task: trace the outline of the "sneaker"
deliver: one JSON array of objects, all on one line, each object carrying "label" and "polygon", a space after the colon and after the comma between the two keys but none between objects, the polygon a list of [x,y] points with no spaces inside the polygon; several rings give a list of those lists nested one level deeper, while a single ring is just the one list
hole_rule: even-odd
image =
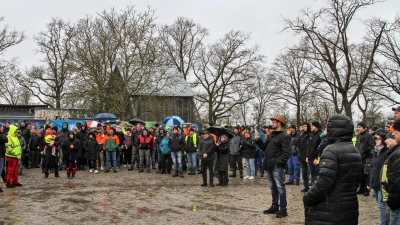
[{"label": "sneaker", "polygon": [[251,176],[247,179],[252,180],[256,178],[253,176]]},{"label": "sneaker", "polygon": [[243,177],[243,179],[247,179],[251,177],[250,176],[247,176]]},{"label": "sneaker", "polygon": [[95,169],[94,174],[97,174],[98,172],[98,170],[96,170]]},{"label": "sneaker", "polygon": [[287,209],[285,208],[281,208],[279,211],[278,213],[277,211],[276,218],[280,218],[287,217],[288,216],[287,211]]},{"label": "sneaker", "polygon": [[125,164],[124,167],[127,167],[127,164]]},{"label": "sneaker", "polygon": [[91,170],[88,172],[93,173],[93,169],[89,169]]},{"label": "sneaker", "polygon": [[279,206],[275,205],[270,205],[272,206],[268,209],[263,211],[263,214],[274,214],[278,212],[279,210]]},{"label": "sneaker", "polygon": [[102,167],[101,165],[101,171],[105,170],[104,169],[103,165]]}]

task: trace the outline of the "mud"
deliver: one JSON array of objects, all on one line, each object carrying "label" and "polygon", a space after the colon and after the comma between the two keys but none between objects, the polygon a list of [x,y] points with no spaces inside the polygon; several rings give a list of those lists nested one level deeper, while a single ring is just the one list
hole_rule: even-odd
[{"label": "mud", "polygon": [[[1,198],[0,211],[0,224],[123,224],[304,224],[301,186],[287,186],[288,212],[289,216],[280,220],[273,215],[263,215],[262,211],[268,208],[271,203],[270,191],[266,179],[258,177],[254,180],[245,180],[238,178],[231,178],[228,187],[200,187],[202,179],[200,175],[173,178],[172,175],[156,174],[154,169],[149,173],[140,173],[136,170],[130,171],[123,167],[116,173],[105,173],[101,170],[99,174],[88,173],[89,171],[78,171],[75,180],[67,179],[63,171],[60,179],[50,175],[48,179],[44,179],[40,169],[24,170],[24,174],[20,177],[20,181],[24,186],[8,189],[2,184],[4,192],[0,194]],[[379,212],[375,201],[372,196],[367,197],[359,196],[360,213],[359,224],[379,224]],[[214,179],[215,185],[218,180]]]}]

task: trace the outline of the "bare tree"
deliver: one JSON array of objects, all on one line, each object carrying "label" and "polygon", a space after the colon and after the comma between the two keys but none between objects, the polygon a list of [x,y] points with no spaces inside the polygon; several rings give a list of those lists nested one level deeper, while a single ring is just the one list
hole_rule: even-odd
[{"label": "bare tree", "polygon": [[34,66],[27,71],[27,73],[20,77],[16,77],[25,88],[30,91],[33,96],[37,98],[41,102],[53,108],[61,109],[62,103],[68,90],[68,84],[73,78],[72,53],[72,40],[76,32],[69,22],[66,22],[59,18],[52,18],[51,22],[47,24],[47,30],[40,33],[33,38],[38,47],[37,52],[38,53],[44,56],[42,60],[43,65],[38,66]]},{"label": "bare tree", "polygon": [[383,35],[382,40],[381,46],[378,50],[380,56],[383,56],[383,60],[376,59],[375,63],[374,76],[373,78],[375,82],[366,87],[373,93],[383,97],[388,100],[393,104],[400,104],[400,100],[398,98],[400,95],[400,31],[400,17],[397,16],[394,23],[389,24]]},{"label": "bare tree", "polygon": [[11,65],[4,68],[0,69],[0,87],[1,91],[0,94],[0,98],[4,100],[7,104],[14,105],[18,105],[21,101],[22,95],[24,90],[19,83],[14,77],[19,75],[20,76],[21,74],[20,70],[15,65]]},{"label": "bare tree", "polygon": [[[18,44],[24,40],[25,38],[25,36],[23,32],[21,32],[14,30],[10,30],[9,26],[6,24],[1,28],[0,29],[0,56],[4,53],[6,49],[10,47]],[[0,15],[0,23],[2,23],[4,21],[4,17],[1,17]],[[0,68],[1,70],[1,66]]]},{"label": "bare tree", "polygon": [[207,47],[203,47],[199,54],[200,59],[193,65],[193,70],[198,86],[198,92],[197,99],[207,107],[209,122],[214,123],[219,119],[226,117],[228,113],[237,105],[242,104],[250,99],[242,99],[237,93],[233,87],[240,85],[245,85],[245,82],[254,76],[253,71],[257,64],[263,61],[263,56],[258,54],[258,46],[246,47],[246,43],[249,39],[249,35],[238,31],[231,31],[214,44]]},{"label": "bare tree", "polygon": [[316,12],[307,10],[303,10],[298,18],[293,20],[285,18],[286,28],[291,30],[298,34],[305,35],[309,44],[306,53],[310,62],[315,68],[322,64],[327,65],[329,69],[329,73],[316,73],[316,81],[324,82],[335,89],[341,96],[341,103],[345,111],[346,115],[352,118],[352,104],[360,93],[366,80],[369,78],[372,72],[373,64],[386,24],[379,21],[370,21],[367,28],[371,30],[370,35],[363,43],[357,44],[351,44],[349,40],[349,28],[355,16],[360,10],[377,2],[377,0],[328,0],[328,6]]},{"label": "bare tree", "polygon": [[298,49],[295,45],[293,48],[288,50],[283,54],[279,54],[276,58],[271,69],[276,78],[276,82],[279,86],[280,90],[277,94],[278,94],[280,98],[288,102],[292,106],[296,107],[296,123],[298,127],[301,122],[301,104],[305,99],[309,97],[312,88],[311,85],[313,83],[312,74],[312,69],[305,56],[305,52]]},{"label": "bare tree", "polygon": [[192,19],[182,17],[178,17],[172,25],[162,25],[159,31],[162,43],[162,48],[164,52],[168,55],[168,63],[175,66],[183,75],[186,81],[196,56],[198,51],[203,44],[203,39],[208,36],[208,30],[200,25],[195,23]]}]

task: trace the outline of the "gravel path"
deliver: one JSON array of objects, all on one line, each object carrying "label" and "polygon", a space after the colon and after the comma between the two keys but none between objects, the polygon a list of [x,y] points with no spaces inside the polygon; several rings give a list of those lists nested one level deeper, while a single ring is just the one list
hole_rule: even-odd
[{"label": "gravel path", "polygon": [[[106,174],[102,171],[98,174],[93,174],[88,171],[78,171],[75,179],[71,180],[66,178],[65,171],[61,172],[61,178],[56,178],[51,174],[48,179],[43,179],[40,169],[25,170],[19,181],[25,186],[10,189],[6,189],[4,184],[0,207],[0,224],[123,224],[304,224],[301,186],[287,186],[288,212],[289,216],[279,220],[273,215],[263,215],[262,211],[270,206],[271,202],[270,190],[266,179],[258,177],[254,180],[245,180],[238,178],[231,178],[228,187],[200,187],[201,181],[201,175],[189,176],[174,178],[170,175],[161,175],[152,170],[150,174],[146,173],[140,173],[136,170],[128,172],[126,167],[115,173]],[[377,206],[373,197],[359,196],[360,211],[359,224],[379,224],[379,214]],[[192,210],[195,205],[197,210]],[[215,185],[218,180],[214,179]]]}]

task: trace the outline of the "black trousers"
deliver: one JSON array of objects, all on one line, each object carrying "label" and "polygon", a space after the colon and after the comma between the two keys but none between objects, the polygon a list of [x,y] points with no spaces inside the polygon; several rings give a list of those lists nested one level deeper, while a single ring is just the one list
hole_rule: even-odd
[{"label": "black trousers", "polygon": [[124,163],[122,164],[129,164],[131,163],[132,155],[132,147],[133,146],[129,147],[123,151],[124,155]]},{"label": "black trousers", "polygon": [[[231,169],[232,167],[234,171],[235,169],[236,171],[237,167],[238,164],[238,169],[241,170],[243,170],[242,156],[238,155],[231,155],[231,163],[230,161],[231,165],[230,163]],[[237,162],[237,165],[236,164]]]},{"label": "black trousers", "polygon": [[172,167],[172,161],[171,154],[161,154],[160,164],[160,168],[162,172],[164,172],[171,173]]},{"label": "black trousers", "polygon": [[218,175],[219,184],[228,184],[229,182],[228,171],[218,171],[218,173],[219,177]]},{"label": "black trousers", "polygon": [[308,170],[308,165],[306,161],[304,160],[300,160],[301,168],[302,175],[303,181],[303,186],[307,188],[309,188]]},{"label": "black trousers", "polygon": [[31,149],[30,152],[30,162],[32,166],[36,166],[40,165],[41,156],[40,153],[41,151],[38,149]]},{"label": "black trousers", "polygon": [[214,160],[201,160],[202,175],[203,179],[203,183],[207,184],[207,167],[209,171],[209,184],[213,184],[213,174],[214,174],[213,170],[213,166]]},{"label": "black trousers", "polygon": [[[50,155],[52,154],[50,149],[50,153],[45,156],[46,157],[46,161],[45,168],[44,170],[45,174],[49,174],[49,169],[52,168],[53,168],[55,174],[58,174],[58,169],[59,157]],[[48,153],[47,151],[46,153]]]}]

